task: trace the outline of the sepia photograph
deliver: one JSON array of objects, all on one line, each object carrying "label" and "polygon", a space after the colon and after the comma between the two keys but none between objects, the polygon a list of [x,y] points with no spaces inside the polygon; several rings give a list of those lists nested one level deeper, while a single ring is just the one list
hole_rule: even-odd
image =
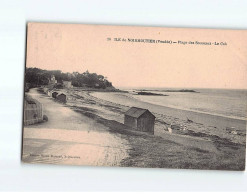
[{"label": "sepia photograph", "polygon": [[35,23],[31,22],[27,24],[26,47],[26,63],[24,81],[22,152],[22,163],[36,163],[70,165],[157,168],[219,170],[245,171],[247,102],[247,30],[241,30],[151,27],[45,23]]}]

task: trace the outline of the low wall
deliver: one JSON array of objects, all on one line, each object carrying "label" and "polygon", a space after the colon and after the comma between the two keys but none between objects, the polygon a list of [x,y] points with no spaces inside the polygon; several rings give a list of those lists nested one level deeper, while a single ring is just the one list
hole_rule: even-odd
[{"label": "low wall", "polygon": [[24,125],[29,125],[38,123],[43,121],[43,107],[41,103],[36,100],[33,99],[27,96],[24,99]]}]

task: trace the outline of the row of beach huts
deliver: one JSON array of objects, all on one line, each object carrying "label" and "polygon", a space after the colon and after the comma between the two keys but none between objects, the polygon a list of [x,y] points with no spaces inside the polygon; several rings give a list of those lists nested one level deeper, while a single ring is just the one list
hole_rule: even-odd
[{"label": "row of beach huts", "polygon": [[67,95],[63,93],[53,89],[45,88],[43,89],[45,93],[49,96],[62,103],[66,103],[67,101]]}]

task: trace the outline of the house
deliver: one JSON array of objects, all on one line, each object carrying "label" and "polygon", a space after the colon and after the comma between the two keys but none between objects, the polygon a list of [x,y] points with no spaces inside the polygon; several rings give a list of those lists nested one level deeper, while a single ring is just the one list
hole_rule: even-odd
[{"label": "house", "polygon": [[149,134],[154,134],[154,127],[155,117],[149,110],[135,107],[131,107],[125,114],[124,119],[124,124],[135,129],[139,131],[146,132],[151,133]]},{"label": "house", "polygon": [[50,81],[49,79],[49,84],[56,84],[57,82],[57,80],[56,80],[54,75],[52,75]]},{"label": "house", "polygon": [[55,98],[56,98],[56,97],[58,93],[59,92],[53,91],[52,93],[52,97]]},{"label": "house", "polygon": [[61,93],[56,96],[56,100],[57,100],[62,103],[66,103],[67,101],[67,96],[65,94]]},{"label": "house", "polygon": [[70,81],[63,81],[63,86],[66,88],[72,88],[73,86],[72,87],[72,82]]}]

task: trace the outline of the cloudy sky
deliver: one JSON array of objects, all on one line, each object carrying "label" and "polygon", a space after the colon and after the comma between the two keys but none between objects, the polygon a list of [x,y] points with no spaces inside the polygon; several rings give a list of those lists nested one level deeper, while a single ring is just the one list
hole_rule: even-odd
[{"label": "cloudy sky", "polygon": [[[209,88],[247,88],[247,31],[227,30],[213,30],[170,28],[131,27],[121,26],[86,25],[70,24],[53,24],[29,23],[28,28],[27,51],[26,67],[36,67],[49,70],[61,70],[64,72],[72,72],[76,71],[81,72],[88,71],[104,75],[117,87],[158,87]],[[174,42],[183,41],[188,43],[190,41],[197,42],[223,42],[228,44],[226,45],[179,44],[151,43],[114,41],[114,38],[136,39],[171,40]],[[111,37],[111,41],[106,40]]]}]

